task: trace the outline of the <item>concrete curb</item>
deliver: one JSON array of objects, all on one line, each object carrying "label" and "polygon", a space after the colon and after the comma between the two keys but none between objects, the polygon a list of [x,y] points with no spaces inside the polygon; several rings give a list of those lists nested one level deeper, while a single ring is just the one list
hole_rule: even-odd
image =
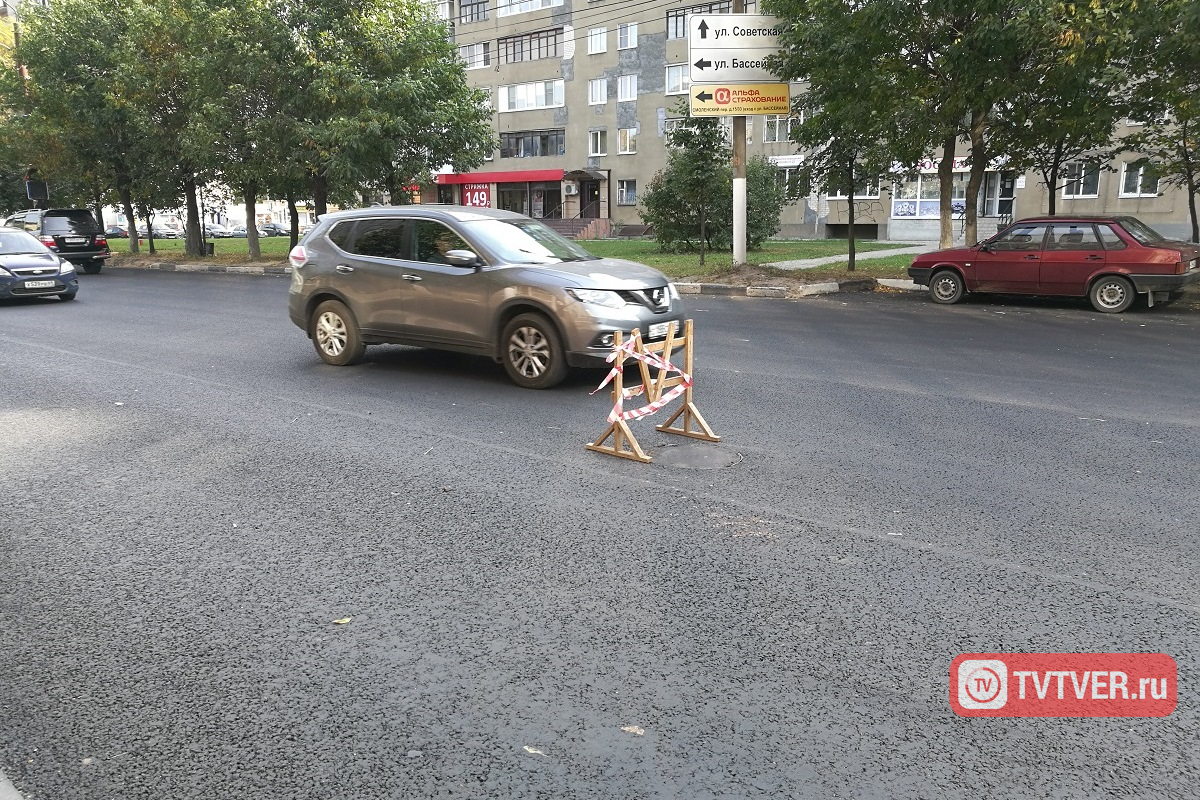
[{"label": "concrete curb", "polygon": [[[877,286],[912,291],[923,291],[925,287],[917,285],[908,280],[878,278],[880,279],[858,279],[839,282],[829,282],[808,284],[796,290],[796,296],[805,297],[849,291],[873,291]],[[750,286],[744,287],[726,284],[698,283],[675,283],[677,290],[682,294],[784,298],[789,297],[788,289],[784,287],[758,286]]]},{"label": "concrete curb", "polygon": [[154,262],[135,264],[113,264],[112,267],[130,269],[181,272],[225,273],[234,274],[265,275],[281,275],[290,274],[292,268],[288,266],[264,265],[233,265],[193,263]]}]

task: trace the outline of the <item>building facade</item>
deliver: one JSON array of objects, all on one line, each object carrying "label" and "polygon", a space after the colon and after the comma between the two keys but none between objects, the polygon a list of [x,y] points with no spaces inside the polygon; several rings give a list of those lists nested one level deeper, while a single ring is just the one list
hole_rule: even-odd
[{"label": "building facade", "polygon": [[[490,93],[499,148],[475,173],[436,175],[436,185],[423,191],[423,200],[505,208],[548,220],[600,220],[595,229],[602,234],[614,226],[639,226],[639,195],[667,161],[667,134],[679,119],[691,85],[687,20],[690,13],[732,13],[732,0],[696,3],[662,0],[433,0],[440,15],[450,23],[471,83]],[[938,239],[941,200],[935,160],[919,163],[910,178],[859,188],[854,198],[816,193],[791,204],[782,212],[780,236],[819,238],[847,236],[848,204],[853,201],[859,237],[923,242]],[[1133,213],[1172,238],[1191,236],[1186,194],[1159,181],[1132,153],[1121,161],[1071,163],[1055,202],[1058,213]],[[980,237],[988,236],[1009,219],[1047,212],[1049,195],[1038,174],[1008,171],[1001,156],[989,165],[977,203]],[[767,156],[784,180],[803,163],[788,135],[788,118],[756,115],[747,119],[747,154]],[[956,159],[952,197],[956,236],[961,234],[969,166],[965,157]],[[746,0],[746,11],[757,12],[755,0]]]}]

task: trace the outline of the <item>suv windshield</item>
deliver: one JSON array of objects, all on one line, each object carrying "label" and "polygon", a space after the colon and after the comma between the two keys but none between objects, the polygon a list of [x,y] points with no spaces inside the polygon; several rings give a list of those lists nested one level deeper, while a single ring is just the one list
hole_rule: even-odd
[{"label": "suv windshield", "polygon": [[87,210],[70,210],[66,211],[49,211],[43,217],[43,229],[46,234],[94,234],[99,232],[99,228],[93,216]]},{"label": "suv windshield", "polygon": [[1156,231],[1136,218],[1129,217],[1119,219],[1121,225],[1135,240],[1144,245],[1151,245],[1164,242],[1167,239]]},{"label": "suv windshield", "polygon": [[51,251],[31,235],[23,231],[0,228],[0,256],[22,254],[44,254]]},{"label": "suv windshield", "polygon": [[468,223],[470,236],[505,262],[521,264],[545,264],[572,261],[596,260],[595,256],[541,223],[527,219],[486,219]]}]

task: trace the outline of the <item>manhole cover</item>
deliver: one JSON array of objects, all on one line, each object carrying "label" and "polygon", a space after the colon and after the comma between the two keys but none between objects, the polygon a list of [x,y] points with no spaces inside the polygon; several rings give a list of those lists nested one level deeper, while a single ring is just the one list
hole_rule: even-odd
[{"label": "manhole cover", "polygon": [[742,459],[741,454],[712,443],[697,441],[688,441],[677,444],[673,443],[650,447],[648,452],[654,463],[677,468],[706,470],[725,468],[739,463]]}]

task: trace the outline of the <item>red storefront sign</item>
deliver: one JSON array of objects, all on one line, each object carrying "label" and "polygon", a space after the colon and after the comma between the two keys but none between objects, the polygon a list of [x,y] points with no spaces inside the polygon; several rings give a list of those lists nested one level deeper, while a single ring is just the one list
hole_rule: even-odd
[{"label": "red storefront sign", "polygon": [[491,207],[490,183],[470,183],[462,185],[461,193],[463,205],[474,207]]}]

